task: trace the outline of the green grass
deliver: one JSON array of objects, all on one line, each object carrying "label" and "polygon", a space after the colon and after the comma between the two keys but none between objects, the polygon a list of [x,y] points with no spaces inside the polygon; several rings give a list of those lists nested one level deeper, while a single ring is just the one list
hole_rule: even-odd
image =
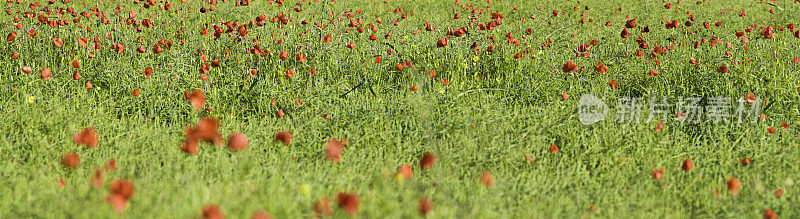
[{"label": "green grass", "polygon": [[[450,38],[447,47],[436,48],[436,41],[452,29],[468,25],[470,12],[448,1],[324,1],[304,6],[301,13],[294,12],[294,0],[281,7],[257,0],[242,8],[220,1],[214,12],[199,14],[202,1],[170,1],[179,14],[140,9],[129,1],[73,1],[68,4],[79,14],[95,5],[106,12],[113,23],[101,26],[97,16],[63,27],[39,26],[34,19],[21,18],[21,31],[12,26],[31,1],[5,6],[15,13],[0,15],[0,35],[18,31],[16,41],[0,43],[0,202],[0,217],[23,218],[189,218],[200,217],[202,208],[215,202],[229,218],[244,218],[261,209],[278,218],[313,217],[312,204],[323,197],[331,198],[335,218],[347,215],[334,204],[337,192],[357,192],[361,200],[358,218],[419,218],[418,199],[427,196],[434,205],[429,217],[441,218],[714,217],[755,218],[771,208],[783,218],[798,218],[800,155],[798,148],[800,65],[790,61],[799,55],[800,40],[777,28],[797,21],[800,5],[787,0],[771,4],[746,1],[669,2],[678,9],[665,10],[661,1],[638,1],[618,4],[601,1],[521,1],[495,0],[488,10],[486,1],[461,1],[487,10],[476,19],[479,24],[491,21],[488,12],[501,11],[504,23],[491,32],[471,28],[467,36]],[[654,132],[655,123],[619,124],[612,117],[591,126],[581,125],[576,114],[580,94],[593,93],[614,108],[617,99],[626,96],[646,97],[717,96],[740,98],[751,92],[772,103],[762,110],[767,119],[758,123],[696,124],[666,123],[664,131]],[[239,131],[249,136],[250,148],[239,153],[204,143],[195,157],[180,151],[185,129],[207,115],[220,119],[223,137]],[[249,22],[264,13],[268,25],[248,29],[248,36],[235,45],[227,34],[215,41],[211,26],[206,37],[199,34],[205,22],[222,26],[225,21]],[[364,11],[355,17],[372,24],[380,16],[376,42],[368,39],[372,31],[344,33],[349,19],[340,20],[321,30],[314,22],[329,22],[328,10],[340,16],[346,9]],[[125,211],[117,214],[105,201],[110,181],[124,178],[132,180],[136,190]],[[634,56],[639,35],[652,47],[669,45],[668,37],[676,36],[675,49],[654,59]],[[137,10],[139,21],[152,15],[155,26],[137,33],[133,27],[116,22],[115,5],[122,4],[121,16],[126,19],[129,10]],[[97,130],[101,144],[95,149],[74,144],[71,136],[89,125]],[[349,142],[338,164],[325,159],[325,141],[345,137]],[[194,88],[203,90],[213,111],[194,111],[182,95]],[[106,173],[104,188],[95,189],[88,179],[111,158],[117,159],[119,169]],[[210,60],[221,59],[223,64],[200,80],[198,46]],[[103,48],[89,61],[89,51],[75,42],[83,37],[100,36]],[[625,41],[619,35],[628,15],[652,32],[640,35],[636,28]],[[433,170],[421,171],[417,162],[425,151],[433,151],[438,157]],[[60,165],[62,155],[74,151],[82,157],[80,167],[71,170]],[[405,162],[414,167],[414,177],[398,184],[394,171]],[[282,10],[293,20],[281,30],[268,20]],[[282,129],[294,133],[291,147],[274,141],[273,135]],[[597,39],[589,58],[576,58],[572,50]],[[150,44],[162,39],[173,41],[174,47],[154,55]],[[493,189],[480,185],[479,178],[484,171],[491,171],[498,185]],[[732,177],[740,179],[743,188],[738,195],[729,194],[725,183]],[[692,42],[717,36],[723,43],[692,49]],[[247,55],[255,37],[270,56]],[[565,73],[559,69],[568,60],[586,68],[583,72]],[[757,23],[746,45],[733,34]],[[776,28],[775,40],[766,40],[758,34],[767,24]],[[73,81],[70,60],[81,60],[81,79]],[[110,49],[109,33],[126,48],[120,56]],[[498,50],[493,54],[475,53],[468,47],[475,41],[482,52],[491,44]],[[513,54],[525,50],[528,43],[535,58],[512,59]],[[401,7],[408,16],[395,27],[391,21],[401,15],[390,11]],[[51,81],[39,80],[39,70],[47,66],[53,73]],[[393,70],[396,64],[411,59],[415,66],[402,71]],[[666,168],[663,180],[652,179],[651,168]],[[684,27],[687,9],[697,17],[692,28]],[[613,70],[601,75],[592,69],[600,61]],[[687,173],[679,167],[688,157],[696,167]],[[678,20],[679,28],[667,30],[661,20]],[[293,61],[297,51],[308,56],[306,65]],[[506,43],[505,33],[512,32],[521,46]],[[335,35],[332,44],[321,43],[320,37],[328,33]],[[63,38],[64,48],[49,44],[53,37]],[[147,79],[140,73],[148,66],[155,72]],[[288,67],[294,69],[296,78],[283,78]],[[579,24],[583,12],[596,21]],[[290,53],[286,62],[277,58],[282,49]],[[397,54],[388,56],[385,43],[391,44]],[[715,71],[722,64],[731,68],[727,74]],[[688,63],[689,58],[700,59],[699,69]],[[754,158],[751,165],[737,164],[743,158]],[[435,30],[425,32],[423,22],[430,22]],[[65,7],[61,2],[49,6],[45,0],[40,7]],[[21,66],[31,66],[32,74],[21,73]],[[784,197],[772,195],[777,188],[784,188]],[[545,50],[541,46],[549,37],[554,42]],[[559,153],[548,152],[550,144],[560,147]],[[283,109],[287,116],[277,119],[276,110]],[[248,69],[258,69],[257,77],[249,77]],[[27,36],[30,29],[38,31],[36,39]],[[613,80],[620,84],[615,90],[606,84]],[[374,64],[374,55],[381,55],[383,63]],[[145,45],[148,52],[141,54],[134,50]],[[346,42],[354,42],[356,50],[345,48]],[[647,76],[648,70],[658,70],[658,76]],[[420,87],[418,92],[408,92],[412,84]],[[133,89],[141,89],[141,96],[130,95]],[[766,127],[777,127],[777,133],[769,134]],[[533,34],[523,37],[526,28],[533,28]],[[18,51],[21,57],[11,60],[12,51]],[[435,69],[438,74],[432,78],[425,73]],[[57,181],[63,177],[67,186],[59,187]],[[566,11],[555,18],[551,10]],[[746,10],[747,17],[738,17],[739,10]],[[704,20],[712,24],[710,28],[701,27]],[[787,130],[779,127],[785,122],[792,126]],[[312,24],[298,25],[303,18]],[[87,80],[95,87],[84,89]],[[145,43],[135,41],[141,34]],[[750,65],[738,63],[749,58]],[[452,20],[455,11],[462,17]]]}]

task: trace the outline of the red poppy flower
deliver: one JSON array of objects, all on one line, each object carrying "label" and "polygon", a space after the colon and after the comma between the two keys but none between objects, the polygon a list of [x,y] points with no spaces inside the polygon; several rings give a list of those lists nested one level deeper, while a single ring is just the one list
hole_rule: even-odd
[{"label": "red poppy flower", "polygon": [[72,75],[73,80],[77,80],[80,79],[81,75],[80,72],[76,71],[74,71]]},{"label": "red poppy flower", "polygon": [[767,129],[768,133],[772,134],[776,132],[776,129],[773,127],[768,127]]},{"label": "red poppy flower", "polygon": [[741,189],[741,185],[740,181],[736,178],[730,178],[727,182],[727,187],[729,191],[732,195],[735,195],[739,193]]},{"label": "red poppy flower", "polygon": [[636,19],[633,19],[626,21],[626,23],[625,27],[628,28],[633,28],[637,26]]},{"label": "red poppy flower", "polygon": [[396,175],[398,175],[402,177],[407,180],[408,179],[412,178],[413,174],[413,170],[412,170],[411,166],[406,163],[402,163],[404,164],[399,167],[398,167]]},{"label": "red poppy flower", "polygon": [[205,206],[202,211],[202,214],[204,218],[209,219],[224,219],[224,215],[221,209],[215,204],[212,204]]},{"label": "red poppy flower", "polygon": [[249,144],[249,142],[246,135],[242,133],[235,133],[230,136],[227,144],[228,148],[234,151],[241,151],[247,148]]},{"label": "red poppy flower", "polygon": [[66,184],[66,183],[63,177],[59,178],[58,182],[58,186],[63,188]]},{"label": "red poppy flower", "polygon": [[196,89],[192,89],[191,93],[185,92],[184,95],[185,99],[187,99],[195,110],[202,110],[206,99],[204,94],[202,90]]},{"label": "red poppy flower", "polygon": [[432,209],[432,205],[431,201],[427,198],[424,197],[419,199],[419,206],[418,208],[420,213],[424,216],[428,214]]},{"label": "red poppy flower", "polygon": [[728,67],[724,65],[722,65],[718,67],[717,71],[721,73],[727,73],[728,71]]},{"label": "red poppy flower", "polygon": [[781,198],[784,192],[785,191],[781,188],[779,188],[775,190],[774,194],[777,198]]},{"label": "red poppy flower", "polygon": [[289,68],[285,73],[285,78],[293,78],[295,76],[294,73],[293,69],[291,68]]},{"label": "red poppy flower", "polygon": [[110,194],[106,196],[106,202],[110,205],[111,205],[115,212],[120,213],[124,211],[126,209],[127,205],[127,200],[120,195],[112,194]]},{"label": "red poppy flower", "polygon": [[130,92],[134,95],[132,96],[138,96],[140,94],[140,90],[138,89],[136,89]]},{"label": "red poppy flower", "polygon": [[72,168],[76,168],[80,163],[80,159],[78,155],[79,154],[72,152],[74,153],[69,153],[65,154],[62,158],[61,163],[64,167]]},{"label": "red poppy flower", "polygon": [[254,212],[254,213],[251,218],[254,219],[272,219],[274,218],[265,211],[261,210]]},{"label": "red poppy flower", "polygon": [[489,171],[485,171],[480,178],[481,185],[482,184],[490,188],[494,188],[495,187],[495,183],[494,179],[492,175]]},{"label": "red poppy flower", "polygon": [[340,192],[337,196],[337,202],[340,207],[349,215],[354,217],[357,213],[359,209],[359,202],[360,202],[358,194],[352,193]]},{"label": "red poppy flower", "polygon": [[148,78],[153,72],[153,68],[151,67],[147,67],[143,72],[143,76],[146,78]]},{"label": "red poppy flower", "polygon": [[654,179],[659,180],[663,178],[663,175],[665,170],[663,167],[660,169],[653,168],[651,174],[651,175]]},{"label": "red poppy flower", "polygon": [[117,163],[115,159],[113,158],[111,158],[107,163],[105,167],[107,167],[105,168],[112,171],[115,170],[117,167]]},{"label": "red poppy flower", "polygon": [[91,82],[89,81],[88,80],[85,84],[85,89],[89,89],[93,88],[93,86]]},{"label": "red poppy flower", "polygon": [[774,39],[775,33],[774,29],[770,26],[772,25],[768,25],[761,33],[761,35],[768,39]]},{"label": "red poppy flower", "polygon": [[608,84],[612,89],[614,89],[618,86],[618,82],[613,80],[611,81],[609,81]]},{"label": "red poppy flower", "polygon": [[321,198],[321,199],[314,203],[313,208],[315,215],[320,214],[322,216],[330,216],[332,215],[332,211],[330,207],[330,203],[329,199],[325,198]]},{"label": "red poppy flower", "polygon": [[292,134],[291,132],[283,131],[279,131],[274,135],[275,140],[283,143],[288,146],[291,145]]},{"label": "red poppy flower", "polygon": [[[768,209],[764,211],[763,218],[766,219],[777,219],[778,217],[778,216],[772,209]],[[771,8],[770,10],[772,10]]]},{"label": "red poppy flower", "polygon": [[27,66],[23,66],[22,68],[21,66],[21,71],[27,74],[31,73],[32,71],[32,69],[31,68]]},{"label": "red poppy flower", "polygon": [[658,71],[654,70],[650,70],[647,74],[652,77],[652,76],[656,76],[658,73]]},{"label": "red poppy flower", "polygon": [[219,122],[217,119],[210,117],[205,117],[198,122],[196,126],[192,127],[187,127],[185,131],[187,138],[189,138],[211,142],[218,146],[222,146],[222,135],[218,132]]},{"label": "red poppy flower", "polygon": [[438,40],[436,44],[438,48],[439,47],[443,47],[447,45],[447,37],[442,37],[442,38]]},{"label": "red poppy flower", "polygon": [[56,46],[57,47],[61,47],[63,46],[63,42],[61,38],[55,38],[52,40],[52,44]]},{"label": "red poppy flower", "polygon": [[552,153],[556,153],[560,150],[559,149],[556,145],[550,145],[549,147],[549,151]]},{"label": "red poppy flower", "polygon": [[88,146],[86,147],[92,148],[97,147],[99,143],[96,131],[93,127],[87,127],[82,130],[74,135],[73,136],[73,140],[76,144],[83,145]]},{"label": "red poppy flower", "polygon": [[257,69],[249,69],[249,74],[251,77],[255,77],[258,71]]},{"label": "red poppy flower", "polygon": [[302,63],[306,63],[306,57],[301,53],[296,53],[296,61]]},{"label": "red poppy flower", "polygon": [[13,31],[7,35],[7,42],[13,42],[17,36],[17,32],[15,31]]},{"label": "red poppy flower", "polygon": [[626,39],[629,35],[630,37],[630,33],[627,28],[623,28],[623,29],[620,34],[621,38]]},{"label": "red poppy flower", "polygon": [[40,72],[40,78],[45,81],[49,81],[51,77],[51,71],[47,68],[43,68]]},{"label": "red poppy flower", "polygon": [[571,61],[566,62],[568,63],[563,64],[562,69],[563,72],[567,73],[571,72],[577,68],[577,67],[578,66]]},{"label": "red poppy flower", "polygon": [[99,169],[95,169],[94,174],[91,178],[90,180],[95,188],[101,188],[103,185],[103,177],[104,173],[101,169],[97,168]]},{"label": "red poppy flower", "polygon": [[420,168],[423,170],[428,170],[432,168],[436,160],[436,157],[434,153],[430,151],[424,153],[420,160]]},{"label": "red poppy flower", "polygon": [[330,43],[332,41],[332,37],[331,34],[326,34],[324,38],[323,37],[323,42],[328,43]]},{"label": "red poppy flower", "polygon": [[598,63],[595,67],[596,72],[602,74],[606,73],[609,69],[604,63],[600,62],[598,62]]},{"label": "red poppy flower", "polygon": [[693,167],[694,166],[693,162],[689,159],[685,159],[682,164],[681,169],[685,171],[686,172],[690,171]]},{"label": "red poppy flower", "polygon": [[184,140],[181,146],[181,150],[190,155],[195,155],[198,153],[199,149],[199,142],[197,139],[193,138],[188,138]]},{"label": "red poppy flower", "polygon": [[746,98],[744,98],[747,103],[754,103],[755,101],[755,95],[753,93],[749,93],[744,97]]},{"label": "red poppy flower", "polygon": [[342,140],[338,140],[334,138],[330,138],[326,144],[326,158],[335,162],[339,162],[340,156],[343,150],[346,146],[347,142],[343,137]]},{"label": "red poppy flower", "polygon": [[113,181],[110,185],[110,189],[113,194],[119,195],[126,200],[128,200],[133,196],[134,192],[134,187],[131,181],[126,179],[121,179],[123,180],[117,180]]}]

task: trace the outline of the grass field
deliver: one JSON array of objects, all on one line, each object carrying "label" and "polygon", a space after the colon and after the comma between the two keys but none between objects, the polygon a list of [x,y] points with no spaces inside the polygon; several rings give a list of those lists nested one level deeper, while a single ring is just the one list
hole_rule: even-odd
[{"label": "grass field", "polygon": [[[5,1],[0,27],[0,77],[0,218],[213,218],[215,209],[229,218],[248,218],[259,210],[277,218],[341,217],[386,218],[664,218],[713,217],[736,218],[800,217],[800,155],[797,130],[800,112],[800,32],[789,23],[800,23],[800,3],[789,1],[590,1],[432,0],[424,1],[288,0],[283,5],[270,1],[123,1],[44,1]],[[619,98],[701,97],[706,105],[711,97],[728,97],[734,101],[751,93],[762,100],[759,123],[688,123],[673,120],[674,108],[667,123],[645,122],[646,111],[640,123],[617,123],[615,112]],[[605,120],[588,126],[579,122],[578,107],[582,94],[594,94],[611,108]],[[246,135],[248,148],[238,151],[225,147],[234,132]],[[436,155],[433,167],[424,171],[419,162],[426,151]],[[203,118],[218,119],[219,129],[202,126],[190,131]],[[196,155],[184,152],[185,142],[200,143]],[[92,134],[80,135],[89,126],[96,131],[98,144],[91,148]],[[277,132],[291,132],[291,144],[276,140]],[[328,198],[332,215],[315,203]],[[63,158],[71,152],[80,156],[77,165]],[[414,172],[407,179],[400,167],[406,162]],[[420,212],[422,198],[430,200],[430,211]],[[681,169],[686,158],[695,164],[688,172]],[[603,74],[594,69],[600,61],[609,69]],[[346,138],[346,147],[331,140]],[[624,28],[630,32],[627,38],[620,37]],[[624,27],[635,18],[635,27]]]}]

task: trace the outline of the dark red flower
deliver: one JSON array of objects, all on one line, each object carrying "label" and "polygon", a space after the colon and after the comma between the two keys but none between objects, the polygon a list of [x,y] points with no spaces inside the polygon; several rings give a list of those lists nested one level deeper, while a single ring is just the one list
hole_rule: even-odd
[{"label": "dark red flower", "polygon": [[291,145],[292,134],[291,132],[283,131],[279,131],[274,135],[275,140],[283,143],[288,146]]},{"label": "dark red flower", "polygon": [[396,175],[398,175],[402,177],[407,180],[408,179],[412,178],[413,174],[413,170],[412,170],[411,166],[406,163],[402,163],[404,164],[399,167],[398,167]]},{"label": "dark red flower", "polygon": [[122,180],[117,180],[113,181],[110,185],[110,189],[113,194],[119,195],[126,200],[128,200],[133,196],[134,192],[134,187],[131,181],[126,179],[120,179]]},{"label": "dark red flower", "polygon": [[224,219],[224,215],[221,209],[215,204],[210,204],[212,205],[208,205],[203,208],[202,213],[203,217],[207,219]]},{"label": "dark red flower", "polygon": [[73,139],[74,143],[81,145],[84,145],[90,148],[93,148],[98,146],[99,142],[96,131],[95,131],[93,127],[87,127],[82,130],[74,135],[73,134]]},{"label": "dark red flower", "polygon": [[598,63],[595,67],[596,72],[602,74],[606,73],[609,69],[604,63],[600,62],[598,62]]},{"label": "dark red flower", "polygon": [[80,159],[78,155],[79,154],[72,152],[74,153],[69,153],[65,154],[62,158],[61,163],[64,167],[75,168],[80,164]]},{"label": "dark red flower", "polygon": [[245,149],[249,146],[249,142],[247,137],[245,134],[241,133],[235,133],[230,136],[227,144],[228,148],[234,151],[241,151]]},{"label": "dark red flower", "polygon": [[577,67],[578,66],[571,61],[566,62],[568,63],[563,64],[562,69],[563,72],[567,73],[571,72],[577,68]]},{"label": "dark red flower", "polygon": [[423,170],[428,170],[432,168],[436,160],[436,157],[434,153],[430,151],[424,153],[420,160],[420,168]]},{"label": "dark red flower", "polygon": [[204,94],[202,90],[198,89],[194,89],[190,92],[192,93],[186,92],[184,94],[184,98],[188,100],[194,109],[198,110],[202,110],[206,99]]},{"label": "dark red flower", "polygon": [[332,211],[330,207],[330,200],[327,198],[321,198],[321,199],[314,203],[313,208],[315,215],[318,214],[321,216],[330,216],[332,215]]},{"label": "dark red flower", "polygon": [[728,67],[724,65],[722,65],[718,67],[717,71],[721,73],[727,73],[728,71]]},{"label": "dark red flower", "polygon": [[490,188],[494,188],[495,187],[495,183],[494,179],[492,175],[489,171],[486,171],[481,175],[480,180],[481,184]]},{"label": "dark red flower", "polygon": [[740,181],[736,178],[730,178],[727,182],[727,187],[729,191],[732,195],[735,195],[739,193],[741,189],[741,185]]},{"label": "dark red flower", "polygon": [[358,194],[352,193],[340,192],[337,196],[337,202],[340,207],[349,215],[351,216],[355,216],[358,212],[359,208],[359,202],[360,202]]},{"label": "dark red flower", "polygon": [[424,197],[419,199],[419,208],[418,206],[419,211],[423,216],[428,214],[432,209],[432,205],[431,201],[427,198]]},{"label": "dark red flower", "polygon": [[685,171],[686,172],[690,171],[693,167],[694,166],[693,162],[689,159],[685,159],[682,164],[681,169]]},{"label": "dark red flower", "polygon": [[663,178],[663,175],[665,170],[663,167],[659,169],[653,168],[651,174],[651,175],[654,179],[659,180]]}]

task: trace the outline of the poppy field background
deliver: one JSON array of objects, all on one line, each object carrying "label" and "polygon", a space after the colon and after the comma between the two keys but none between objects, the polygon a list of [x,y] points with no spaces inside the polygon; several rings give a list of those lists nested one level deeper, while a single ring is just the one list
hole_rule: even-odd
[{"label": "poppy field background", "polygon": [[[796,126],[800,125],[800,27],[800,2],[792,1],[507,1],[347,1],[269,1],[265,0],[153,1],[12,1],[5,1],[0,26],[0,102],[0,218],[97,218],[120,217],[141,218],[250,217],[259,211],[278,218],[303,218],[320,216],[380,218],[679,217],[798,217],[800,162]],[[757,123],[689,124],[673,121],[659,125],[654,122],[620,124],[611,119],[589,126],[579,123],[576,112],[580,95],[590,92],[612,106],[619,97],[744,97],[750,93],[769,101],[762,106],[763,119]],[[322,199],[329,199],[330,211],[322,207]],[[436,156],[421,163],[426,152]]]}]

